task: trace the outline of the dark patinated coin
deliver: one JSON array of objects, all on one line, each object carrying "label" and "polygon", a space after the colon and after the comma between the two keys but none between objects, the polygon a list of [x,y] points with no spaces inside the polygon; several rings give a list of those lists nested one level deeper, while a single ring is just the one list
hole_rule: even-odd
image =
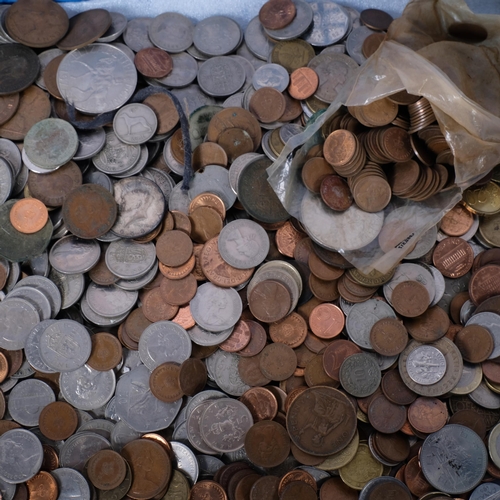
[{"label": "dark patinated coin", "polygon": [[0,44],[0,95],[12,94],[24,90],[34,82],[38,75],[40,67],[40,62],[35,52],[29,48],[19,44]]},{"label": "dark patinated coin", "polygon": [[411,500],[413,497],[407,486],[401,481],[395,478],[385,476],[372,479],[366,484],[360,493],[359,500],[379,500],[391,498],[396,498],[399,500]]},{"label": "dark patinated coin", "polygon": [[112,194],[107,190],[101,186],[96,184],[85,184],[73,190],[66,199],[63,206],[62,215],[66,227],[76,236],[83,239],[90,239],[97,238],[107,233],[111,228],[115,222],[117,215],[117,205]]}]

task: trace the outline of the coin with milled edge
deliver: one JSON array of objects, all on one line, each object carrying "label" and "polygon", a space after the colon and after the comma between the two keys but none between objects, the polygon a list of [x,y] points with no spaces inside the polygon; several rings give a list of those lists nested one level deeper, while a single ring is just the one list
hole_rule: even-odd
[{"label": "coin with milled edge", "polygon": [[23,348],[32,329],[37,325],[40,320],[36,307],[30,302],[22,298],[16,297],[4,301],[0,303],[0,321],[3,326],[0,335],[0,347],[5,349],[14,351]]},{"label": "coin with milled edge", "polygon": [[355,397],[362,398],[366,397],[374,393],[380,385],[381,378],[381,374],[379,366],[373,358],[365,353],[355,354],[345,359],[340,368],[339,376],[342,385],[347,392]]},{"label": "coin with milled edge", "polygon": [[411,379],[415,382],[421,385],[431,385],[436,383],[443,378],[446,371],[446,360],[442,352],[438,348],[426,345],[413,350],[408,357],[406,364],[407,371]]}]

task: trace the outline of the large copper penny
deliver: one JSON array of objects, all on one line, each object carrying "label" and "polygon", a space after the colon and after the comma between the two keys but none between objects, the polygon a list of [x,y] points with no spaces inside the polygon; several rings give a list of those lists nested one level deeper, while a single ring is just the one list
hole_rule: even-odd
[{"label": "large copper penny", "polygon": [[291,306],[291,295],[288,289],[282,284],[277,281],[271,280],[265,280],[255,286],[248,298],[250,310],[256,319],[266,323],[270,323],[278,321],[287,315]]},{"label": "large copper penny", "polygon": [[81,48],[95,41],[99,38],[103,36],[110,26],[112,21],[110,13],[104,9],[91,9],[76,15],[69,20],[69,29],[66,35],[56,44],[59,49],[68,51]]},{"label": "large copper penny", "polygon": [[[30,500],[57,500],[58,496],[58,485],[56,480],[49,472],[41,471],[26,482],[26,484]],[[16,500],[17,494],[13,499]]]},{"label": "large copper penny", "polygon": [[152,322],[167,320],[174,318],[178,311],[178,306],[174,306],[167,303],[159,286],[146,294],[143,300],[143,312],[147,319]]},{"label": "large copper penny", "polygon": [[126,462],[122,456],[116,452],[111,450],[101,450],[92,456],[87,463],[87,473],[90,481],[94,486],[100,490],[108,491],[116,488],[124,481],[127,471]]},{"label": "large copper penny", "polygon": [[304,165],[301,172],[302,180],[308,190],[316,194],[319,194],[322,180],[327,176],[335,173],[331,165],[322,157],[315,157],[308,160]]},{"label": "large copper penny", "polygon": [[100,332],[91,336],[92,346],[91,354],[86,363],[92,368],[99,371],[107,371],[116,367],[120,362],[122,358],[122,348],[118,338],[111,334],[106,332]]},{"label": "large copper penny", "polygon": [[454,341],[461,353],[464,360],[473,363],[480,363],[487,360],[493,351],[494,347],[494,341],[493,336],[490,331],[483,327],[478,325],[468,325],[460,330],[455,337]]},{"label": "large copper penny", "polygon": [[320,338],[329,339],[334,338],[342,332],[345,322],[345,318],[343,313],[340,308],[332,304],[324,303],[326,304],[321,304],[315,307],[311,313],[309,319],[309,325],[314,334]]},{"label": "large copper penny", "polygon": [[175,280],[171,280],[166,278],[162,280],[160,287],[164,300],[169,304],[176,306],[180,306],[189,303],[192,298],[196,295],[197,287],[197,282],[195,277],[191,273],[187,277]]},{"label": "large copper penny", "polygon": [[397,463],[402,462],[407,459],[410,454],[410,445],[407,438],[406,438],[400,433],[387,434],[378,432],[374,433],[374,445],[376,445],[378,452],[386,459],[390,462],[395,462]]},{"label": "large copper penny", "polygon": [[413,428],[425,434],[436,432],[446,425],[448,418],[448,411],[445,403],[436,398],[419,397],[412,403],[408,409],[408,419]]},{"label": "large copper penny", "polygon": [[289,25],[295,17],[296,13],[296,7],[292,0],[268,0],[261,8],[259,12],[259,20],[264,28],[272,30],[279,30]]},{"label": "large copper penny", "polygon": [[[157,134],[162,135],[171,131],[177,124],[179,120],[179,115],[171,98],[165,94],[153,94],[145,99],[143,103],[151,108],[155,112],[158,122]],[[160,158],[164,158],[161,154]]]},{"label": "large copper penny", "polygon": [[458,278],[464,276],[472,267],[474,259],[474,252],[468,242],[458,237],[449,237],[440,242],[436,247],[433,254],[433,262],[437,269],[445,276],[451,278]]},{"label": "large copper penny", "polygon": [[40,201],[34,198],[18,200],[12,207],[9,215],[10,221],[13,227],[20,232],[26,234],[32,234],[37,232],[44,227],[48,219],[48,211],[44,204]]},{"label": "large copper penny", "polygon": [[168,75],[172,71],[173,63],[171,56],[165,51],[155,47],[141,49],[135,56],[134,63],[139,73],[148,78],[162,78]]},{"label": "large copper penny", "polygon": [[433,342],[444,336],[447,332],[450,325],[450,321],[448,316],[442,308],[438,306],[434,306],[430,308],[417,318],[406,319],[404,323],[410,335],[417,341],[427,343]]},{"label": "large copper penny", "polygon": [[263,374],[271,380],[278,381],[285,380],[292,376],[297,366],[297,358],[295,353],[291,347],[281,343],[273,343],[266,346],[260,354],[260,368]]},{"label": "large copper penny", "polygon": [[75,431],[78,425],[78,415],[76,411],[72,406],[65,402],[60,401],[56,401],[44,407],[40,414],[39,421],[40,432],[46,437],[54,441],[64,440],[71,436]]},{"label": "large copper penny", "polygon": [[[357,427],[356,412],[348,397],[337,389],[326,387],[315,387],[308,389],[298,396],[291,406],[287,414],[287,427],[291,439],[298,448],[313,455],[326,456],[333,454],[345,448],[354,436]],[[328,408],[326,414],[324,408]]]},{"label": "large copper penny", "polygon": [[359,492],[351,488],[344,483],[340,477],[334,477],[326,480],[322,485],[320,489],[320,500],[333,500],[338,498],[340,500],[358,500],[359,496]]},{"label": "large copper penny", "polygon": [[396,311],[403,316],[412,318],[423,314],[427,309],[429,305],[429,295],[427,290],[423,285],[416,281],[409,280],[399,283],[394,289],[392,297],[392,305]]},{"label": "large copper penny", "polygon": [[172,403],[182,398],[183,394],[179,382],[180,365],[178,363],[170,362],[166,362],[156,367],[151,374],[149,382],[151,391],[154,396],[160,400],[167,403]]},{"label": "large copper penny", "polygon": [[235,326],[230,336],[223,342],[219,346],[219,348],[227,352],[237,352],[244,348],[249,344],[251,337],[251,333],[249,325],[245,322],[240,320]]},{"label": "large copper penny", "polygon": [[500,265],[490,264],[480,268],[479,270],[474,273],[469,283],[469,294],[472,301],[475,305],[479,305],[485,301],[485,300],[500,294]]},{"label": "large copper penny", "polygon": [[324,156],[327,162],[334,167],[340,167],[350,162],[353,158],[357,149],[357,142],[355,136],[347,130],[336,130],[329,135],[324,143],[323,150]]},{"label": "large copper penny", "polygon": [[396,356],[404,350],[408,342],[408,332],[404,325],[396,319],[392,318],[383,318],[376,322],[373,326],[370,332],[370,343],[375,351],[384,356]]},{"label": "large copper penny", "polygon": [[284,462],[290,452],[290,439],[286,430],[279,423],[269,420],[263,420],[253,425],[247,432],[245,439],[245,450],[251,462],[258,466],[265,467],[274,467]]}]

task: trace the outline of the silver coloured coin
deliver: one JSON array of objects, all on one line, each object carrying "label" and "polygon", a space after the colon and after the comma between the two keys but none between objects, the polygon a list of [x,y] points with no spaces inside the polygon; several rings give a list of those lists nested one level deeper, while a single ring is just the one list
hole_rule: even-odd
[{"label": "silver coloured coin", "polygon": [[344,8],[337,4],[328,0],[325,1],[317,0],[309,4],[313,11],[313,19],[312,28],[301,37],[312,45],[318,47],[323,47],[332,45],[342,39],[348,32],[350,25],[350,17]]},{"label": "silver coloured coin", "polygon": [[171,143],[172,138],[170,136],[165,143],[163,151],[163,157],[165,162],[172,172],[178,175],[182,176],[184,173],[184,164],[177,161],[174,157],[172,152]]},{"label": "silver coloured coin", "polygon": [[174,455],[176,460],[176,468],[189,478],[193,484],[197,482],[199,473],[199,469],[198,462],[194,454],[185,444],[171,440],[170,444]]},{"label": "silver coloured coin", "polygon": [[493,483],[483,483],[478,486],[474,490],[468,500],[487,500],[488,498],[493,499],[500,493],[500,485]]},{"label": "silver coloured coin", "polygon": [[189,440],[187,434],[187,427],[185,419],[183,422],[178,425],[174,428],[174,432],[172,434],[172,439],[176,441],[180,444],[190,445],[189,444]]},{"label": "silver coloured coin", "polygon": [[267,59],[263,60],[259,58],[249,50],[247,44],[243,41],[235,53],[238,55],[245,58],[246,60],[250,62],[254,69],[255,70],[264,64]]},{"label": "silver coloured coin", "polygon": [[[80,425],[76,432],[76,433],[89,431],[94,432],[101,435],[110,441],[111,433],[115,426],[115,423],[109,420],[103,419],[93,419]],[[110,402],[112,402],[114,398],[112,398],[105,407],[108,408]]]},{"label": "silver coloured coin", "polygon": [[431,385],[436,383],[443,378],[447,365],[446,360],[442,352],[433,346],[425,345],[416,348],[409,355],[406,363],[406,367],[408,374],[413,381],[421,385]]},{"label": "silver coloured coin", "polygon": [[247,88],[248,86],[252,85],[252,80],[254,72],[255,74],[255,69],[253,65],[245,58],[241,56],[232,54],[228,57],[238,61],[241,64],[245,71],[245,84],[244,82],[243,90]]},{"label": "silver coloured coin", "polygon": [[190,357],[192,348],[191,341],[189,336],[184,328],[177,324],[171,321],[159,321],[148,326],[143,332],[139,341],[139,354],[142,361],[147,368],[152,371],[158,366],[166,362],[175,362],[180,364]]},{"label": "silver coloured coin", "polygon": [[48,64],[55,58],[64,53],[63,51],[57,48],[52,48],[41,52],[38,56],[40,63],[40,68],[39,75],[35,82],[37,86],[47,91],[43,76],[43,74]]},{"label": "silver coloured coin", "polygon": [[15,373],[11,375],[12,378],[17,379],[25,379],[35,374],[35,372],[29,363],[25,358],[21,366]]},{"label": "silver coloured coin", "polygon": [[200,52],[193,44],[187,50],[186,48],[186,52],[196,59],[198,61],[204,61],[210,58],[206,55]]},{"label": "silver coloured coin", "polygon": [[311,25],[313,21],[313,10],[310,4],[302,0],[293,0],[296,7],[296,14],[291,23],[284,28],[277,30],[264,29],[265,31],[272,39],[281,41],[284,40],[288,40],[297,38],[305,33]]},{"label": "silver coloured coin", "polygon": [[132,19],[128,22],[127,26],[123,34],[123,38],[126,45],[135,52],[138,52],[143,49],[155,47],[150,40],[148,35],[150,26],[153,20],[152,18],[141,17]]},{"label": "silver coloured coin", "polygon": [[88,359],[90,355],[92,347],[90,336],[86,328],[76,321],[67,319],[61,319],[47,327],[40,336],[40,354],[44,362],[51,368],[59,372],[73,371],[83,366]]},{"label": "silver coloured coin", "polygon": [[245,69],[239,61],[231,57],[219,56],[221,57],[213,57],[202,63],[198,71],[198,83],[201,89],[206,93],[215,97],[225,97],[233,94],[239,91],[245,83],[246,79]]},{"label": "silver coloured coin", "polygon": [[31,171],[35,173],[42,174],[47,174],[52,172],[56,170],[61,167],[54,167],[51,169],[41,168],[34,164],[28,157],[24,149],[21,153],[22,160],[24,165]]},{"label": "silver coloured coin", "polygon": [[[222,453],[235,451],[243,447],[246,434],[253,424],[253,418],[247,407],[239,401],[229,398],[213,401],[205,410],[201,418],[200,428],[203,439],[211,448]],[[227,429],[225,432],[220,432],[222,428]]]},{"label": "silver coloured coin", "polygon": [[111,193],[113,193],[113,184],[109,176],[99,171],[93,167],[93,168],[89,169],[85,175],[83,179],[83,184],[97,184],[105,188]]},{"label": "silver coloured coin", "polygon": [[476,309],[476,308],[475,304],[470,300],[466,300],[468,301],[465,301],[460,310],[460,314],[459,315],[461,324],[466,324],[473,314]]},{"label": "silver coloured coin", "polygon": [[219,469],[225,465],[221,460],[216,457],[211,456],[207,455],[197,455],[197,458],[200,470],[200,477],[209,476],[213,476]]},{"label": "silver coloured coin", "polygon": [[221,332],[230,328],[235,325],[241,316],[242,308],[242,303],[239,295],[234,289],[217,287],[211,283],[205,283],[198,287],[195,297],[191,300],[190,305],[192,315],[195,321],[203,328],[209,331],[216,332]]},{"label": "silver coloured coin", "polygon": [[256,70],[252,78],[252,83],[255,90],[265,87],[271,87],[281,92],[283,92],[288,87],[290,79],[288,73],[284,67],[278,64],[270,63],[262,66]]},{"label": "silver coloured coin", "polygon": [[49,300],[45,294],[41,291],[33,287],[28,286],[24,286],[19,288],[16,288],[7,294],[5,300],[16,297],[23,299],[32,304],[36,309],[38,313],[40,320],[45,320],[50,319],[51,315],[51,306]]},{"label": "silver coloured coin", "polygon": [[29,302],[21,298],[11,298],[0,303],[0,347],[9,350],[18,350],[23,348],[31,331],[38,323],[40,319],[36,308]]},{"label": "silver coloured coin", "polygon": [[71,468],[83,473],[87,461],[97,452],[111,447],[109,440],[94,432],[87,431],[77,433],[73,435],[66,440],[61,448],[59,457],[61,466]]},{"label": "silver coloured coin", "polygon": [[339,374],[341,383],[345,390],[354,397],[361,398],[366,397],[374,393],[380,384],[381,378],[381,371],[376,361],[365,353],[360,353],[347,357],[341,365]]},{"label": "silver coloured coin", "polygon": [[126,17],[122,14],[118,12],[113,12],[109,11],[112,21],[110,26],[103,36],[98,39],[97,42],[102,42],[107,43],[111,42],[115,40],[124,32],[127,27],[127,21]]},{"label": "silver coloured coin", "polygon": [[370,29],[364,25],[353,29],[347,38],[346,43],[346,48],[347,52],[351,58],[355,60],[359,65],[363,64],[366,60],[366,58],[363,54],[362,50],[362,46],[365,39],[370,35],[378,32]]},{"label": "silver coloured coin", "polygon": [[123,43],[118,42],[114,42],[109,45],[111,45],[117,48],[123,52],[134,63],[135,55],[133,51],[133,50]]},{"label": "silver coloured coin", "polygon": [[234,160],[229,169],[229,180],[231,188],[237,196],[237,190],[239,175],[246,166],[249,163],[259,155],[258,153],[246,153],[241,155]]},{"label": "silver coloured coin", "polygon": [[243,107],[243,98],[244,94],[245,93],[241,92],[228,97],[223,103],[223,107],[225,108],[230,107]]},{"label": "silver coloured coin", "polygon": [[16,144],[8,139],[0,138],[0,157],[7,161],[13,171],[14,176],[18,176],[21,171],[22,165],[22,160],[20,151]]},{"label": "silver coloured coin", "polygon": [[354,204],[344,212],[334,213],[322,202],[321,198],[307,191],[304,196],[301,207],[301,221],[310,237],[319,245],[330,250],[356,250],[362,248],[372,242],[379,234],[383,226],[384,212],[369,213],[362,211]]},{"label": "silver coloured coin", "polygon": [[238,23],[231,19],[225,16],[211,16],[200,21],[194,29],[193,36],[193,42],[196,48],[202,53],[210,57],[221,56],[234,52],[241,42],[243,35],[242,31]]},{"label": "silver coloured coin", "polygon": [[115,200],[118,206],[118,215],[115,223],[112,229],[113,233],[123,238],[137,238],[146,235],[156,228],[163,218],[165,210],[165,199],[159,187],[152,181],[144,177],[133,176],[119,181],[114,186],[114,192]]},{"label": "silver coloured coin", "polygon": [[11,193],[14,185],[14,178],[12,170],[8,162],[4,159],[0,158],[0,204],[2,204],[9,199]]},{"label": "silver coloured coin", "polygon": [[106,134],[103,128],[100,127],[89,131],[81,130],[78,131],[78,142],[79,140],[78,148],[73,158],[74,160],[78,161],[91,158],[99,153],[105,145],[106,139]]},{"label": "silver coloured coin", "polygon": [[11,391],[8,402],[8,409],[10,414],[15,421],[26,427],[33,427],[38,425],[39,416],[44,407],[56,400],[54,393],[48,384],[40,380],[32,379],[20,381]]},{"label": "silver coloured coin", "polygon": [[158,269],[158,262],[159,261],[155,260],[153,267],[147,272],[143,275],[137,278],[128,280],[122,279],[118,280],[115,284],[116,286],[125,290],[139,290],[141,289],[154,280],[157,275]]},{"label": "silver coloured coin", "polygon": [[52,267],[61,273],[66,274],[78,274],[86,272],[96,265],[99,259],[101,251],[99,244],[93,240],[86,240],[80,239],[71,235],[62,238],[55,243],[51,249],[49,255],[49,260]]},{"label": "silver coloured coin", "polygon": [[433,266],[428,266],[430,271],[433,276],[435,284],[435,296],[430,305],[432,307],[436,305],[440,302],[444,295],[445,291],[445,282],[444,277],[440,271]]},{"label": "silver coloured coin", "polygon": [[106,143],[103,149],[97,155],[92,158],[93,163],[97,169],[106,174],[112,175],[124,173],[129,170],[139,161],[141,150],[139,145],[126,144],[119,140],[115,132],[110,131],[106,133]]},{"label": "silver coloured coin", "polygon": [[137,72],[135,66],[124,52],[113,46],[106,44],[92,44],[83,48],[72,51],[62,60],[57,73],[57,83],[60,93],[65,100],[72,102],[77,109],[84,113],[96,114],[108,112],[117,109],[127,102],[135,90],[137,82]]},{"label": "silver coloured coin", "polygon": [[198,345],[205,346],[209,346],[218,345],[229,338],[232,333],[234,329],[233,327],[221,332],[216,333],[210,332],[202,328],[198,325],[195,326],[187,330],[187,332],[192,342]]},{"label": "silver coloured coin", "polygon": [[38,473],[43,461],[43,449],[40,440],[30,431],[23,429],[13,429],[4,433],[0,438],[0,448],[2,452],[0,455],[0,479],[12,484],[18,484],[26,481],[30,479]]},{"label": "silver coloured coin", "polygon": [[181,53],[171,55],[172,59],[173,67],[172,71],[165,77],[160,79],[155,79],[152,81],[168,87],[184,87],[192,83],[196,78],[198,71],[198,65],[196,60],[186,52],[179,52]]},{"label": "silver coloured coin", "polygon": [[28,259],[23,264],[29,267],[33,275],[47,277],[50,271],[50,266],[48,258],[48,253],[46,249],[43,252]]},{"label": "silver coloured coin", "polygon": [[500,409],[500,395],[490,390],[483,380],[476,389],[469,394],[470,399],[482,407],[489,409]]},{"label": "silver coloured coin", "polygon": [[360,16],[360,12],[357,10],[349,6],[342,7],[346,10],[350,17],[351,25],[350,31],[360,26],[361,26]]},{"label": "silver coloured coin", "polygon": [[225,393],[238,397],[244,394],[251,387],[243,382],[239,374],[239,363],[240,357],[234,353],[229,353],[219,350],[218,354],[215,358],[214,379],[217,384]]},{"label": "silver coloured coin", "polygon": [[183,15],[173,12],[165,12],[152,20],[149,29],[149,38],[154,45],[172,54],[182,52],[189,48],[193,42],[193,32],[194,26],[190,19]]},{"label": "silver coloured coin", "polygon": [[370,340],[370,332],[375,323],[381,319],[386,318],[395,318],[397,317],[391,306],[384,302],[376,299],[371,299],[364,302],[353,305],[346,318],[346,329],[350,339],[356,344],[364,349],[373,350]]},{"label": "silver coloured coin", "polygon": [[171,192],[175,185],[174,180],[170,176],[170,175],[163,171],[152,167],[149,167],[142,172],[142,175],[156,183],[161,190],[166,200],[168,200]]},{"label": "silver coloured coin", "polygon": [[156,248],[153,242],[142,244],[129,240],[123,239],[110,243],[106,251],[105,258],[106,265],[111,272],[120,278],[127,280],[139,278],[149,271],[154,265],[156,261]]},{"label": "silver coloured coin", "polygon": [[[405,484],[397,479],[389,476],[382,477],[378,477],[371,480],[365,485],[359,495],[359,500],[368,500],[371,498],[375,498],[381,491],[385,491],[386,485],[390,485],[387,489],[392,492],[394,491],[397,495],[401,494],[401,499],[405,498],[409,499],[413,498],[411,492]],[[373,438],[371,434],[369,438]],[[372,446],[370,446],[370,450],[372,450]]]},{"label": "silver coloured coin", "polygon": [[56,479],[58,487],[58,500],[74,500],[76,497],[79,500],[90,500],[91,496],[90,493],[90,489],[86,480],[82,474],[71,468],[59,468],[51,472],[51,473]]},{"label": "silver coloured coin", "polygon": [[326,53],[324,54],[332,53],[336,53],[345,54],[345,44],[341,43],[333,45],[332,45],[325,48],[320,52],[321,54]]},{"label": "silver coloured coin", "polygon": [[272,132],[272,130],[270,130],[263,134],[261,142],[261,146],[265,154],[271,161],[276,161],[277,157],[273,152],[270,147],[269,140],[270,142],[270,136]]},{"label": "silver coloured coin", "polygon": [[13,500],[15,496],[16,492],[16,485],[14,484],[9,483],[0,478],[0,493],[2,496],[2,500]]},{"label": "silver coloured coin", "polygon": [[176,210],[186,214],[186,216],[189,212],[189,205],[191,201],[191,197],[188,191],[182,190],[182,181],[175,185],[169,197],[168,204],[169,210]]},{"label": "silver coloured coin", "polygon": [[19,174],[15,177],[11,192],[11,197],[15,197],[19,195],[24,189],[27,183],[28,178],[29,174],[29,170],[26,165],[22,164]]},{"label": "silver coloured coin", "polygon": [[[119,418],[116,413],[116,406],[115,404],[116,400],[114,396],[108,401],[106,405],[105,414],[105,419],[107,419],[102,421],[103,422],[110,423],[109,420],[113,421],[113,427],[109,430],[110,434],[115,425],[114,422],[118,422]],[[119,364],[116,369],[119,370],[120,366]]]},{"label": "silver coloured coin", "polygon": [[145,143],[155,135],[158,124],[157,118],[155,112],[149,107],[143,104],[137,103],[122,106],[116,114],[113,120],[113,128],[115,133],[119,140],[126,144],[137,145]]},{"label": "silver coloured coin", "polygon": [[290,138],[303,132],[305,128],[298,124],[292,123],[288,123],[283,125],[280,129],[279,134],[280,138],[285,145]]},{"label": "silver coloured coin", "polygon": [[42,373],[56,373],[56,371],[49,367],[42,359],[40,353],[40,339],[41,335],[45,329],[57,320],[45,320],[37,324],[31,331],[26,340],[24,349],[26,358],[30,365],[36,370]]},{"label": "silver coloured coin", "polygon": [[149,155],[147,146],[144,144],[140,146],[140,155],[139,159],[136,164],[126,171],[119,174],[114,174],[114,178],[119,179],[125,178],[140,174],[145,167],[148,161]]},{"label": "silver coloured coin", "polygon": [[490,332],[493,337],[494,348],[491,354],[488,359],[494,359],[500,356],[500,316],[492,312],[482,312],[472,316],[466,324],[466,326],[473,325],[477,325],[481,326],[485,328]]},{"label": "silver coloured coin", "polygon": [[8,276],[6,286],[5,284],[4,290],[7,292],[13,289],[18,280],[21,273],[21,267],[19,263],[15,262],[9,262],[9,270],[7,273]]},{"label": "silver coloured coin", "polygon": [[433,226],[422,235],[411,252],[405,256],[405,260],[416,260],[422,257],[428,253],[433,247],[436,243],[437,233],[437,226]]},{"label": "silver coloured coin", "polygon": [[82,295],[84,290],[85,282],[84,274],[67,274],[61,273],[52,267],[49,276],[50,280],[57,286],[61,296],[61,310],[67,309],[76,303]]},{"label": "silver coloured coin", "polygon": [[138,295],[138,291],[127,291],[113,285],[107,286],[98,285],[94,283],[90,283],[87,289],[85,296],[89,307],[97,314],[106,318],[113,318],[124,314],[132,309],[137,301]]},{"label": "silver coloured coin", "polygon": [[267,61],[268,57],[276,43],[268,38],[260,21],[258,15],[249,22],[244,34],[245,42],[248,49],[252,54],[263,61]]},{"label": "silver coloured coin", "polygon": [[216,454],[219,453],[206,444],[201,434],[200,425],[202,415],[206,408],[211,405],[213,401],[207,399],[195,407],[186,420],[186,426],[188,439],[191,445],[197,450],[203,453],[210,454]]},{"label": "silver coloured coin", "polygon": [[194,408],[200,404],[204,401],[211,399],[216,399],[225,398],[228,396],[221,391],[211,390],[206,390],[197,394],[191,398],[188,402],[186,406],[186,418],[190,418],[189,417]]},{"label": "silver coloured coin", "polygon": [[469,394],[479,386],[482,380],[483,376],[482,368],[480,364],[474,364],[463,361],[463,368],[461,376],[457,384],[449,393],[459,395],[465,394]]},{"label": "silver coloured coin", "polygon": [[111,433],[110,442],[111,440],[112,449],[117,452],[120,452],[125,445],[130,442],[141,437],[143,433],[140,433],[131,428],[125,421],[121,420],[120,419],[114,427]]},{"label": "silver coloured coin", "polygon": [[116,384],[115,374],[113,370],[103,371],[97,371],[86,364],[78,369],[71,372],[61,373],[59,380],[61,393],[66,401],[76,408],[84,410],[93,410],[106,404],[111,398],[115,392]]},{"label": "silver coloured coin", "polygon": [[189,195],[192,199],[200,194],[208,192],[217,195],[223,200],[226,210],[232,207],[236,200],[236,196],[231,188],[229,181],[229,174],[226,168],[216,165],[207,165],[202,172],[196,172],[191,182],[189,191]]},{"label": "silver coloured coin", "polygon": [[378,353],[374,352],[366,352],[367,355],[373,358],[378,365],[381,371],[387,370],[389,368],[394,365],[395,362],[397,361],[398,357],[397,355],[393,356],[384,356]]},{"label": "silver coloured coin", "polygon": [[166,428],[173,422],[179,411],[182,403],[182,398],[173,403],[165,403],[154,397],[150,390],[149,383],[150,371],[144,365],[140,365],[122,376],[117,383],[116,394],[116,411],[119,417],[137,432],[154,432]]},{"label": "silver coloured coin", "polygon": [[89,306],[85,296],[83,296],[80,303],[80,308],[82,316],[91,323],[95,325],[102,326],[112,326],[117,325],[124,321],[128,315],[128,311],[120,316],[106,317],[99,315],[92,310]]},{"label": "silver coloured coin", "polygon": [[270,248],[269,238],[265,230],[260,225],[251,220],[239,219],[226,224],[219,235],[218,242],[218,247],[222,258],[230,265],[239,269],[248,269],[260,265],[266,258]]}]

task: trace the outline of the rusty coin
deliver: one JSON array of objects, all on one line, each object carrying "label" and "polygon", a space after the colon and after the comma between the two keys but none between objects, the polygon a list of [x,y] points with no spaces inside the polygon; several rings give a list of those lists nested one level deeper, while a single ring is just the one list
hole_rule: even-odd
[{"label": "rusty coin", "polygon": [[104,9],[92,9],[76,15],[70,19],[68,33],[57,43],[57,47],[62,50],[68,51],[81,48],[95,41],[99,38],[103,36],[110,26],[112,21],[110,13]]},{"label": "rusty coin", "polygon": [[30,198],[17,201],[12,207],[9,215],[10,221],[13,227],[20,232],[26,234],[32,234],[37,232],[44,227],[48,219],[48,211],[44,204],[40,201],[34,198]]},{"label": "rusty coin", "polygon": [[145,48],[136,53],[134,60],[134,63],[139,73],[148,78],[162,78],[168,75],[172,71],[173,63],[171,56],[165,51],[155,47],[148,47],[150,48]]},{"label": "rusty coin", "polygon": [[374,324],[370,332],[370,341],[371,345],[375,351],[384,356],[396,356],[404,350],[408,342],[408,332],[404,325],[396,319],[392,318],[383,318]]},{"label": "rusty coin", "polygon": [[321,180],[320,190],[320,194],[323,201],[330,209],[337,211],[345,211],[353,204],[353,196],[347,182],[338,175],[328,175]]},{"label": "rusty coin", "polygon": [[292,0],[268,0],[261,8],[259,12],[259,20],[264,28],[272,30],[279,30],[289,25],[295,17],[296,13],[296,7]]},{"label": "rusty coin", "polygon": [[426,288],[418,282],[409,280],[400,283],[394,288],[392,298],[392,305],[396,311],[403,316],[412,318],[423,314],[427,309],[429,305],[429,294]]},{"label": "rusty coin", "polygon": [[284,427],[275,421],[267,420],[263,420],[254,424],[247,432],[245,438],[245,450],[251,462],[258,466],[265,467],[274,467],[284,462],[290,452],[290,439],[287,432]]},{"label": "rusty coin", "polygon": [[117,337],[109,333],[104,332],[100,332],[91,336],[92,346],[91,354],[86,363],[92,368],[99,371],[107,371],[117,367],[122,358],[122,347]]},{"label": "rusty coin", "polygon": [[94,454],[89,460],[86,467],[89,480],[94,486],[100,490],[108,491],[116,488],[124,481],[127,471],[126,463],[123,457],[115,451],[109,450],[101,450]]},{"label": "rusty coin", "polygon": [[472,267],[474,259],[474,253],[471,246],[464,239],[457,237],[449,237],[440,242],[434,250],[433,257],[433,262],[437,269],[445,276],[449,278],[458,278],[464,276]]},{"label": "rusty coin", "polygon": [[40,432],[46,437],[54,441],[64,440],[71,436],[76,431],[78,424],[78,415],[76,411],[72,406],[65,402],[60,401],[56,401],[44,407],[40,413],[39,422]]}]

